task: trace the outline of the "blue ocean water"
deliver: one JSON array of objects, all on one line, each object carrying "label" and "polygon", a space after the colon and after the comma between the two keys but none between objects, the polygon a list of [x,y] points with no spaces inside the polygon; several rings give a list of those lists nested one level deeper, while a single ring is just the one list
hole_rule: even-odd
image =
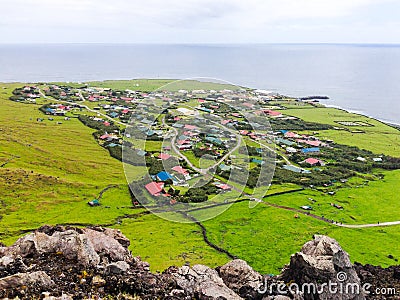
[{"label": "blue ocean water", "polygon": [[327,95],[332,99],[324,103],[366,114],[389,122],[400,123],[400,45],[281,44],[249,45],[123,45],[101,44],[53,44],[51,45],[0,45],[0,82],[25,81],[29,82],[48,81],[80,81],[114,79],[151,78],[173,78],[180,79],[202,77],[215,78],[246,86],[274,91],[294,96]]}]

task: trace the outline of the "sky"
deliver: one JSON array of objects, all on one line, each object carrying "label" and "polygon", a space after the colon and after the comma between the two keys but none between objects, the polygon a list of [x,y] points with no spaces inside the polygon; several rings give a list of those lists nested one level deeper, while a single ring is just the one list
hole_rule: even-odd
[{"label": "sky", "polygon": [[0,43],[400,43],[400,0],[214,0],[39,0],[0,0],[0,7],[3,12],[0,21]]}]

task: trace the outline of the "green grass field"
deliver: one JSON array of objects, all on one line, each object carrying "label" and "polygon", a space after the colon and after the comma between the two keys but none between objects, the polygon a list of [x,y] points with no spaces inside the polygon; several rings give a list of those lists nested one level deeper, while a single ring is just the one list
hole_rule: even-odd
[{"label": "green grass field", "polygon": [[[108,225],[120,229],[131,241],[131,252],[150,262],[153,271],[161,271],[171,265],[202,263],[213,267],[227,262],[230,258],[205,245],[198,225],[170,222],[148,213],[143,209],[133,209],[122,165],[119,161],[110,157],[107,150],[99,146],[92,135],[93,131],[74,118],[69,121],[55,117],[52,122],[38,110],[39,105],[17,103],[7,100],[13,89],[24,84],[0,84],[0,164],[6,164],[0,170],[0,241],[8,245],[27,232],[45,224]],[[400,232],[398,226],[382,228],[356,229],[345,229],[301,215],[299,219],[294,219],[294,213],[260,204],[251,209],[246,201],[231,206],[227,211],[204,223],[211,241],[250,263],[258,271],[265,273],[278,273],[284,264],[288,263],[291,255],[315,234],[326,234],[338,240],[354,261],[386,266],[396,263],[387,256],[390,255],[400,259],[398,243]],[[355,178],[336,192],[336,196],[328,196],[319,191],[307,190],[278,196],[266,197],[266,201],[297,208],[302,205],[313,205],[316,214],[353,224],[383,222],[400,220],[398,199],[400,171],[384,172],[385,179],[366,182],[364,178]],[[298,116],[306,120],[341,126],[333,121],[357,120],[372,123],[375,127],[362,127],[366,134],[354,134],[342,131],[325,131],[320,134],[332,138],[338,143],[356,145],[375,152],[399,156],[400,136],[398,131],[375,120],[334,109],[300,109],[287,109],[285,113]],[[150,90],[169,82],[169,80],[141,80],[137,81],[106,81],[95,85],[123,89],[139,89]],[[112,184],[118,185],[104,193],[100,207],[89,207],[87,202],[97,197],[102,189]],[[295,184],[272,185],[267,194],[297,189]],[[208,215],[219,208],[211,208],[190,213],[197,218]],[[147,144],[148,150],[158,151],[161,144],[157,141]],[[344,206],[343,211],[330,206],[330,201]],[[309,202],[308,198],[314,198],[319,206]],[[133,167],[128,171],[134,173],[138,170]],[[44,122],[37,122],[37,118],[43,118]]]},{"label": "green grass field", "polygon": [[[236,90],[241,87],[229,84],[214,82],[205,82],[201,81],[188,79],[188,80],[160,79],[133,79],[131,80],[111,80],[99,81],[87,82],[89,85],[99,87],[110,88],[118,90],[124,90],[128,89],[133,90],[138,90],[146,92],[152,92],[158,89],[177,91],[183,89],[189,90],[204,89],[209,89],[218,90],[227,89]],[[80,87],[84,84],[74,83],[68,83],[69,86],[76,87]],[[66,83],[57,82],[53,83],[63,85]]]},{"label": "green grass field", "polygon": [[[344,249],[349,252],[352,261],[387,266],[396,263],[387,257],[389,254],[400,260],[400,250],[396,241],[400,238],[399,227],[359,229],[348,229],[336,227],[330,224],[321,222],[306,216],[295,219],[293,212],[285,211],[260,204],[254,208],[249,208],[247,202],[234,205],[226,212],[211,220],[205,222],[211,241],[228,250],[233,254],[245,260],[259,272],[276,274],[280,272],[282,266],[288,263],[292,254],[300,250],[303,244],[312,238],[313,234],[325,234],[337,239]],[[198,217],[206,211],[191,213]]]},{"label": "green grass field", "polygon": [[[266,201],[298,209],[302,206],[309,205],[313,207],[312,213],[333,220],[347,224],[362,224],[397,221],[400,220],[400,203],[392,200],[397,198],[400,192],[400,188],[397,183],[400,181],[400,171],[393,171],[391,172],[384,172],[385,176],[383,180],[370,181],[360,178],[353,178],[339,189],[330,189],[337,192],[332,196],[320,191],[305,190],[287,195],[282,195],[266,198]],[[344,209],[338,209],[331,206],[331,203],[341,205]]]},{"label": "green grass field", "polygon": [[[396,157],[400,157],[400,131],[377,120],[373,119],[357,114],[349,113],[343,110],[334,108],[311,108],[309,109],[288,109],[284,111],[285,114],[298,117],[305,121],[321,123],[349,129],[351,131],[335,130],[321,131],[319,137],[326,139],[331,139],[335,141],[335,143],[353,146],[358,146],[359,148],[369,150],[377,154],[384,154]],[[355,126],[347,127],[337,123],[337,121],[360,121],[374,126],[369,127],[365,126]],[[365,131],[365,133],[352,133],[352,131],[357,130]]]}]

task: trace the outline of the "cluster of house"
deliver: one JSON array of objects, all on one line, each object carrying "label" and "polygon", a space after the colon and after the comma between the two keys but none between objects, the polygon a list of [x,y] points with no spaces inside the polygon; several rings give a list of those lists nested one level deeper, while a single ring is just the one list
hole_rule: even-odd
[{"label": "cluster of house", "polygon": [[61,104],[52,104],[45,108],[45,113],[49,115],[60,116],[65,116],[66,113],[70,111],[74,108],[74,106]]},{"label": "cluster of house", "polygon": [[21,89],[17,89],[13,91],[14,97],[10,98],[11,100],[19,102],[36,103],[36,99],[40,98],[41,96],[39,90],[36,86],[25,86]]},{"label": "cluster of house", "polygon": [[[276,141],[277,143],[289,156],[296,153],[300,153],[304,155],[317,156],[320,152],[322,147],[330,147],[331,140],[329,143],[321,141],[318,137],[302,134],[301,135],[294,132],[285,130],[282,130],[274,134],[277,136]],[[318,158],[313,157],[309,157],[300,163],[308,167],[325,166],[326,163]],[[305,169],[290,165],[286,165],[284,168],[291,171],[299,173],[310,173],[310,171]]]},{"label": "cluster of house", "polygon": [[[145,189],[149,192],[148,193],[154,197],[162,196],[165,197],[171,197],[171,195],[166,191],[164,189],[167,183],[170,183],[175,186],[187,186],[186,181],[191,179],[192,177],[189,171],[178,164],[168,170],[170,171],[165,170],[150,176],[153,181],[145,185]],[[174,157],[167,153],[163,153],[165,152],[159,154],[157,158],[164,161],[172,159]],[[141,155],[146,155],[146,152],[143,150],[137,150],[142,152]]]},{"label": "cluster of house", "polygon": [[[101,142],[100,144],[109,148],[117,147],[121,147],[123,142],[123,138],[119,134],[115,132],[111,133],[107,133],[106,131],[106,133],[100,136],[99,139]],[[106,120],[104,123],[108,123]]]},{"label": "cluster of house", "polygon": [[[177,130],[179,134],[175,142],[176,144],[176,148],[182,151],[190,150],[197,147],[200,150],[205,150],[211,153],[216,157],[220,157],[225,149],[229,147],[229,145],[236,142],[236,138],[235,135],[228,132],[216,125],[210,124],[201,124],[200,127],[189,123],[186,121],[181,121],[181,117],[174,117],[175,122],[172,126]],[[197,121],[201,120],[199,117]]]},{"label": "cluster of house", "polygon": [[40,92],[39,94],[39,89],[35,86],[26,86],[22,88],[23,94],[23,95],[25,98],[36,99],[41,97]]}]

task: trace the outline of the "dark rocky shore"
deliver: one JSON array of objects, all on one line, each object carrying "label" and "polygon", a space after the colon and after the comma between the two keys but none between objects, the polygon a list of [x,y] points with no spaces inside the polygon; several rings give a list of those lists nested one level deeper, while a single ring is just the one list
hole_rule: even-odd
[{"label": "dark rocky shore", "polygon": [[[132,255],[128,249],[130,241],[117,230],[102,228],[81,228],[44,226],[20,239],[11,247],[0,247],[0,298],[41,299],[201,299],[209,300],[254,299],[399,299],[399,295],[375,295],[376,288],[395,288],[400,292],[400,267],[381,268],[372,266],[352,265],[347,254],[334,239],[324,236],[315,236],[313,240],[305,244],[300,252],[293,255],[289,265],[283,269],[281,275],[271,277],[257,273],[244,260],[233,260],[225,265],[214,269],[201,265],[177,267],[171,267],[161,274],[150,273],[149,264]],[[332,293],[327,290],[320,292],[298,289],[299,293],[294,292],[293,286],[302,287],[303,283],[317,285],[328,282],[337,285],[349,283],[359,286],[370,285],[366,292],[353,290],[342,293]]]}]

